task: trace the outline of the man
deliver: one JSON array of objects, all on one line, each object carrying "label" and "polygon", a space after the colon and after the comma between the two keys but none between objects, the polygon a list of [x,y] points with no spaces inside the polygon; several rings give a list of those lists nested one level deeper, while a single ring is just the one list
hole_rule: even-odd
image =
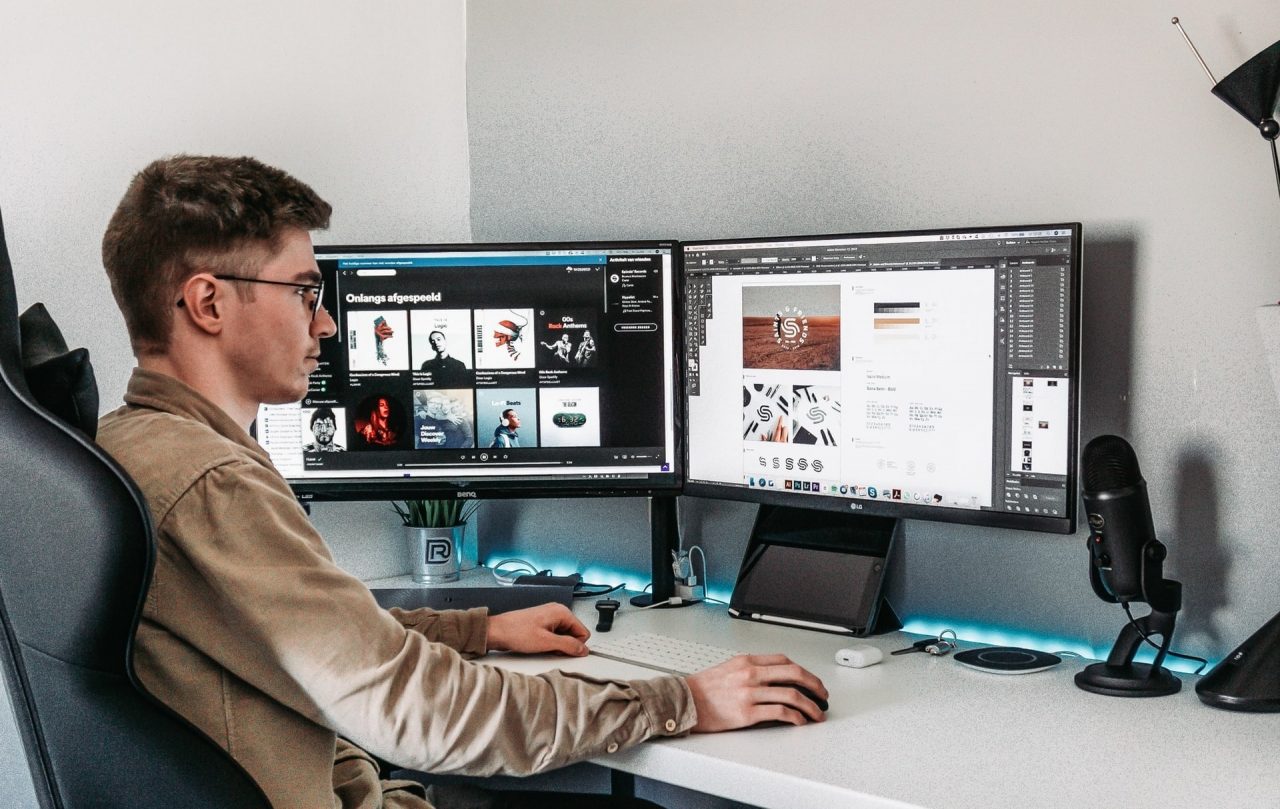
[{"label": "man", "polygon": [[179,156],[155,162],[135,176],[103,236],[103,259],[138,362],[121,408],[103,418],[98,440],[138,482],[153,517],[158,558],[135,641],[134,663],[143,686],[227,750],[261,786],[276,809],[429,807],[422,785],[380,781],[369,752],[401,766],[436,772],[524,774],[614,752],[654,736],[731,729],[770,720],[801,724],[823,716],[793,685],[828,696],[818,678],[781,656],[745,656],[688,677],[609,683],[559,671],[531,677],[467,661],[491,650],[584,655],[588,631],[569,611],[555,604],[491,617],[484,611],[381,610],[361,582],[341,570],[266,454],[247,433],[260,404],[299,401],[320,361],[320,340],[334,335],[336,324],[321,304],[323,290],[308,231],[327,226],[331,208],[306,185],[253,159]]},{"label": "man", "polygon": [[517,430],[520,426],[520,419],[517,411],[511,408],[502,411],[499,425],[494,432],[494,438],[490,448],[514,448],[519,447],[519,438]]},{"label": "man", "polygon": [[575,354],[575,361],[578,366],[588,366],[593,362],[596,349],[595,342],[591,335],[589,330],[584,330],[581,341]]},{"label": "man", "polygon": [[446,337],[443,332],[436,330],[429,334],[429,343],[436,356],[422,363],[420,369],[432,372],[432,384],[439,387],[452,388],[466,385],[469,381],[466,365],[460,360],[448,354]]},{"label": "man", "polygon": [[313,442],[302,447],[304,452],[340,452],[345,449],[335,441],[337,425],[336,415],[330,407],[324,406],[316,409],[311,415],[309,425],[314,438]]},{"label": "man", "polygon": [[544,348],[553,353],[556,358],[566,364],[570,363],[570,354],[572,347],[569,335],[566,333],[562,333],[559,339],[552,343],[540,343]]}]

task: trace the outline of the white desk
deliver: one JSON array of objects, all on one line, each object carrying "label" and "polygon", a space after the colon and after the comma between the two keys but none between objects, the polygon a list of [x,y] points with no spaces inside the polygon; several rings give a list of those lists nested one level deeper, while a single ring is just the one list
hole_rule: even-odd
[{"label": "white desk", "polygon": [[[1234,808],[1280,806],[1280,714],[1245,714],[1215,710],[1200,703],[1192,688],[1195,678],[1183,674],[1184,689],[1175,696],[1145,699],[1110,698],[1079,691],[1071,677],[1089,661],[1069,658],[1050,671],[1025,675],[990,675],[929,654],[887,655],[921,637],[896,633],[865,640],[732,620],[720,604],[671,610],[635,610],[624,601],[613,632],[658,632],[746,652],[783,652],[821,677],[832,694],[826,723],[801,727],[754,729],[648,742],[627,752],[595,759],[596,764],[770,809],[911,806],[956,809],[1119,807],[1127,809],[1230,806]],[[584,659],[500,656],[490,661],[517,670],[535,672],[555,667],[610,677],[649,677],[653,671],[592,656]],[[886,652],[886,661],[863,670],[835,666],[834,651],[853,642],[874,644]],[[576,609],[590,628],[596,623],[592,599],[583,599]]]}]

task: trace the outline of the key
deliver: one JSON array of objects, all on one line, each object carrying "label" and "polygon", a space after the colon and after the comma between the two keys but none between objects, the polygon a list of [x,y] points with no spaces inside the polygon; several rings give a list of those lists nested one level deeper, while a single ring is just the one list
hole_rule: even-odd
[{"label": "key", "polygon": [[924,652],[928,646],[939,643],[937,638],[927,638],[915,642],[911,646],[891,652],[892,655],[898,655],[915,652]]}]

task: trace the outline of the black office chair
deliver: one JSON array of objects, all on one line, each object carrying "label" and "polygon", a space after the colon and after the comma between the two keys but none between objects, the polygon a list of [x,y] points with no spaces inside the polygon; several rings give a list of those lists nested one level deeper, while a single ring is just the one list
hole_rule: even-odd
[{"label": "black office chair", "polygon": [[0,661],[41,809],[78,809],[85,807],[257,809],[271,805],[253,780],[211,740],[144,692],[131,666],[132,641],[155,558],[151,521],[140,492],[126,474],[93,443],[98,397],[84,349],[67,352],[56,327],[40,307],[28,312],[20,329],[13,275],[0,221],[0,472],[0,624],[3,628]]}]

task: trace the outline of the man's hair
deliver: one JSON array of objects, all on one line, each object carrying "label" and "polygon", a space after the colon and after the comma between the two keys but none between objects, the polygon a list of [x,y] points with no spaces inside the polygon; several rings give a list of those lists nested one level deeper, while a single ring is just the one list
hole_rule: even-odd
[{"label": "man's hair", "polygon": [[503,410],[501,414],[500,419],[509,419],[510,415],[516,413],[515,408],[508,408]]},{"label": "man's hair", "polygon": [[[187,278],[200,271],[256,277],[264,263],[280,250],[282,237],[290,229],[313,230],[327,228],[332,208],[308,186],[284,172],[249,157],[231,157],[178,155],[157,160],[135,175],[109,223],[102,244],[102,256],[116,302],[123,314],[135,355],[162,354],[167,350],[178,289]],[[251,295],[250,290],[238,290],[238,294]]]},{"label": "man's hair", "polygon": [[324,419],[334,422],[336,426],[336,416],[331,407],[323,406],[316,409],[309,420],[310,427],[314,428],[317,421]]}]

